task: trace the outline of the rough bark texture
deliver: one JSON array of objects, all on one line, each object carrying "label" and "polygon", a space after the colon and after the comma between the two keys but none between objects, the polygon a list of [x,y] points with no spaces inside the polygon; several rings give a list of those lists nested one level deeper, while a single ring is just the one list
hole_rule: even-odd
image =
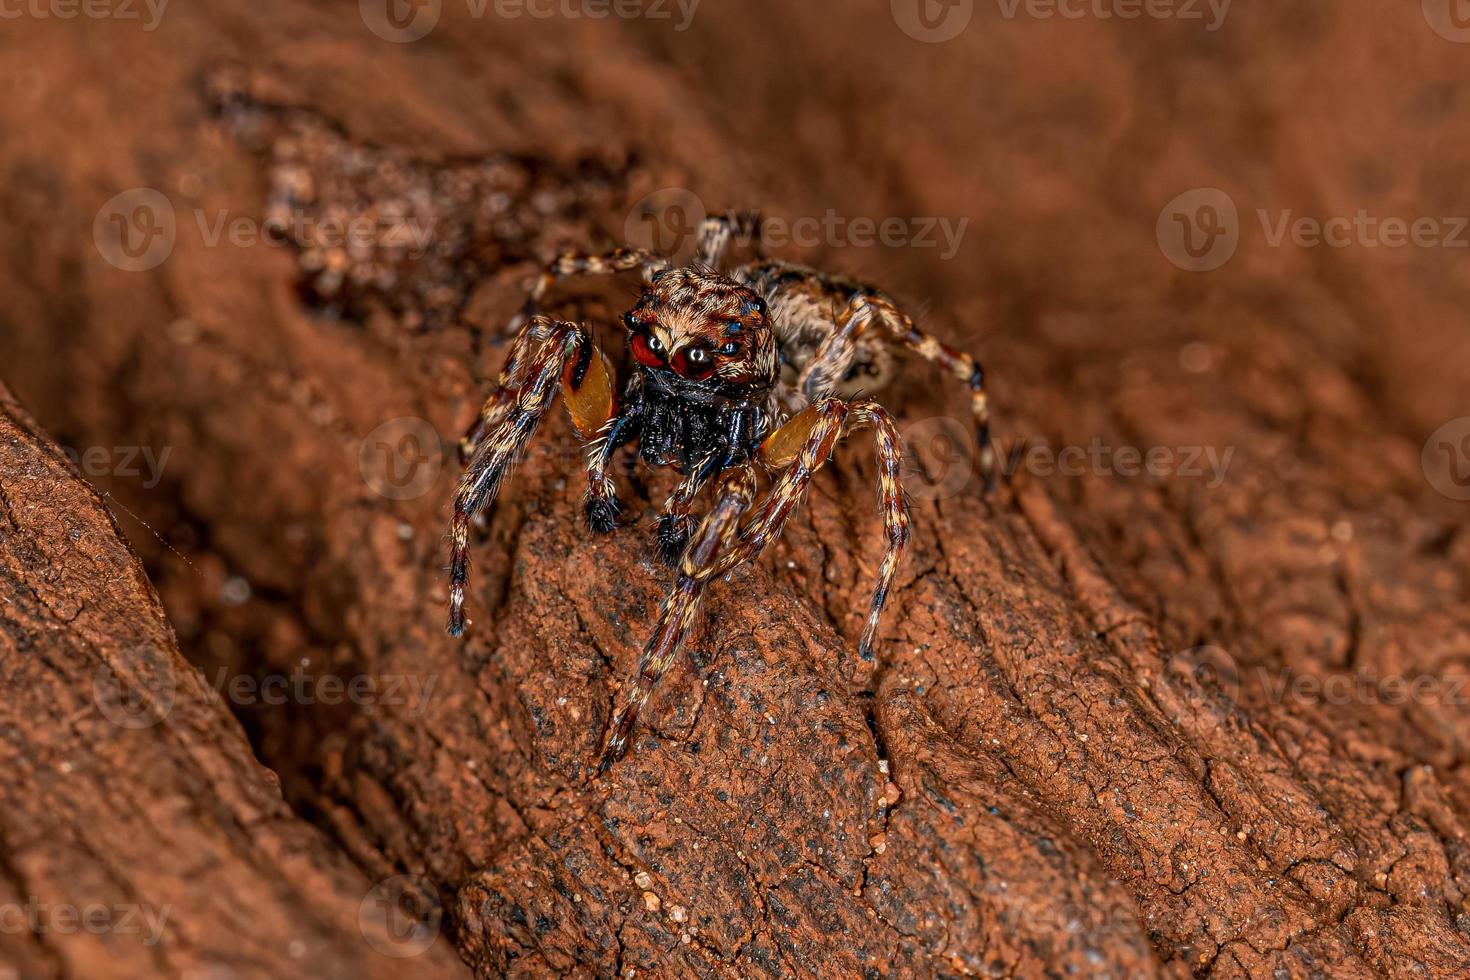
[{"label": "rough bark texture", "polygon": [[[1434,492],[1420,463],[1426,437],[1467,409],[1462,251],[1274,246],[1256,214],[1449,216],[1467,209],[1467,50],[1433,33],[1413,5],[1349,2],[1242,6],[1214,33],[1186,21],[1009,19],[985,4],[964,36],[934,47],[904,37],[882,5],[702,7],[687,33],[660,22],[473,18],[449,2],[434,33],[413,45],[379,43],[350,9],[178,7],[153,35],[108,22],[31,22],[0,44],[17,93],[2,104],[0,365],[51,431],[75,448],[171,450],[159,482],[104,474],[190,659],[207,677],[407,678],[423,697],[374,696],[354,705],[233,699],[259,759],[279,774],[287,800],[368,869],[422,872],[440,886],[459,951],[480,975],[1465,976],[1470,970],[1470,711],[1470,546],[1465,505]],[[758,206],[771,214],[971,218],[954,259],[920,248],[784,248],[783,256],[866,275],[908,298],[938,335],[976,351],[990,368],[1002,444],[1231,450],[1224,477],[1013,474],[999,493],[920,494],[913,542],[873,672],[851,654],[881,543],[867,451],[845,451],[771,555],[715,587],[695,643],[658,692],[632,755],[599,782],[588,772],[613,696],[649,631],[666,577],[640,527],[591,541],[579,524],[578,456],[561,418],[545,427],[477,546],[469,639],[443,636],[444,526],[456,470],[451,453],[505,351],[491,342],[537,262],[564,245],[603,247],[621,238],[634,201],[668,186],[691,188],[713,208]],[[294,195],[314,218],[411,201],[440,248],[352,278],[366,258],[326,255],[295,230],[284,248],[209,243],[219,215],[258,221]],[[1239,252],[1208,275],[1172,266],[1155,239],[1159,211],[1181,190],[1226,189],[1241,208]],[[90,234],[98,209],[119,190],[158,188],[175,209],[176,243],[158,269],[130,274],[105,263]],[[964,399],[919,365],[882,398],[908,420],[964,416]],[[572,289],[567,314],[605,318],[629,290]],[[1404,700],[1377,691],[1383,680],[1426,676],[1433,691]],[[1327,698],[1312,683],[1365,677],[1374,691]],[[666,479],[628,501],[649,516]]]},{"label": "rough bark texture", "polygon": [[[397,942],[373,910],[358,914],[375,887],[323,834],[291,813],[273,773],[256,762],[238,724],[179,653],[159,598],[96,492],[76,476],[61,453],[0,386],[0,672],[6,693],[0,713],[0,975],[15,977],[108,976],[287,976],[305,970],[325,978],[392,977],[402,969]],[[427,976],[463,975],[442,941],[417,962]]]}]

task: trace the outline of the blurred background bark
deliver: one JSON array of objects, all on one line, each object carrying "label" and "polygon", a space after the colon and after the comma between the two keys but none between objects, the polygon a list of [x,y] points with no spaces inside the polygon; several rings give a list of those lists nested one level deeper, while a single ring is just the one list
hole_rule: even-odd
[{"label": "blurred background bark", "polygon": [[[1448,4],[1176,5],[1125,20],[1123,2],[1050,17],[1036,4],[641,4],[639,17],[535,17],[448,0],[406,8],[220,3],[66,20],[27,9],[1,35],[0,374],[108,499],[161,596],[182,652],[220,692],[290,805],[366,886],[409,873],[439,889],[448,936],[479,975],[1459,976],[1470,962],[1469,539],[1456,466],[1470,467],[1465,264],[1470,63]],[[915,537],[872,672],[851,654],[880,540],[867,451],[844,452],[770,557],[715,587],[698,640],[658,693],[634,752],[601,782],[585,769],[667,584],[639,528],[591,542],[578,525],[578,456],[561,418],[546,427],[478,543],[470,638],[443,636],[443,529],[457,471],[452,451],[505,353],[494,340],[534,270],[561,247],[601,248],[640,234],[677,247],[696,209],[758,208],[775,227],[822,226],[813,238],[768,242],[774,254],[877,280],[988,367],[1009,480],[988,499],[944,451],[966,399],[919,364],[881,398],[905,419],[915,458]],[[354,219],[428,235],[428,252],[319,247],[324,221]],[[631,284],[577,284],[560,312],[609,327]],[[164,973],[189,970],[189,937],[167,930],[152,957]],[[44,938],[19,973],[78,970]],[[865,243],[861,221],[906,228],[888,242]],[[276,975],[276,962],[240,957],[229,970]],[[270,678],[297,679],[281,704],[263,696]],[[9,507],[35,490],[5,473]],[[665,482],[628,500],[646,514]],[[36,777],[4,773],[10,800]],[[1386,218],[1421,232],[1399,247]]]}]

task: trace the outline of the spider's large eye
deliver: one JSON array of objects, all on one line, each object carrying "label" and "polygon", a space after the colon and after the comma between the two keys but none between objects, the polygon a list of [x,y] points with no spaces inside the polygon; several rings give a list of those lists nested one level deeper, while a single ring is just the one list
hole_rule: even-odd
[{"label": "spider's large eye", "polygon": [[657,336],[640,332],[633,334],[631,345],[632,353],[636,361],[643,366],[654,368],[663,366],[664,354],[664,346]]},{"label": "spider's large eye", "polygon": [[694,380],[702,380],[708,377],[713,373],[715,365],[710,352],[707,348],[697,346],[680,350],[675,356],[673,367],[678,374]]}]

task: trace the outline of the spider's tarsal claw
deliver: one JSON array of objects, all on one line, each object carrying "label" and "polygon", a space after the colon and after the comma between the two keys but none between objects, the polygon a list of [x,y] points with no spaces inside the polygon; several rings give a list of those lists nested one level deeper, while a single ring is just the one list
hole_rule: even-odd
[{"label": "spider's tarsal claw", "polygon": [[875,654],[872,648],[869,644],[863,643],[859,645],[858,652],[860,659],[865,662],[872,662],[876,659]]},{"label": "spider's tarsal claw", "polygon": [[659,519],[657,533],[659,553],[664,563],[670,566],[678,565],[687,547],[691,532],[688,520],[675,517],[665,516]]},{"label": "spider's tarsal claw", "polygon": [[611,733],[597,770],[598,777],[606,774],[614,764],[625,755],[627,744],[627,735],[620,728]]},{"label": "spider's tarsal claw", "polygon": [[619,506],[616,500],[605,498],[594,497],[587,500],[586,505],[586,513],[588,525],[593,532],[601,534],[610,533],[616,529]]}]

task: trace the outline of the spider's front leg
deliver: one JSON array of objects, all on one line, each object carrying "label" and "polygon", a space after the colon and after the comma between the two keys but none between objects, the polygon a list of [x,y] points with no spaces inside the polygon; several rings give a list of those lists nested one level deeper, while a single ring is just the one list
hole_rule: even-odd
[{"label": "spider's front leg", "polygon": [[517,397],[530,372],[530,360],[545,340],[553,322],[541,316],[525,323],[519,332],[497,380],[497,386],[486,399],[476,420],[459,442],[460,463],[468,464],[483,441],[487,432],[496,427],[515,406]]},{"label": "spider's front leg", "polygon": [[655,632],[641,655],[637,673],[625,690],[621,706],[612,722],[600,770],[604,771],[624,753],[639,712],[681,648],[690,629],[707,584],[742,563],[755,559],[776,536],[808,489],[813,475],[830,457],[839,440],[855,428],[870,427],[874,430],[880,467],[880,492],[888,541],[859,648],[862,658],[870,661],[880,618],[909,536],[909,519],[900,481],[903,446],[889,413],[874,402],[847,403],[834,397],[797,414],[761,444],[761,461],[783,472],[746,524],[736,528],[735,523],[749,506],[751,486],[748,468],[736,469],[726,481],[719,500],[681,560],[679,580],[663,604]]},{"label": "spider's front leg", "polygon": [[604,773],[625,751],[639,713],[654,688],[671,666],[693,623],[706,587],[716,573],[712,571],[721,555],[727,552],[735,539],[739,518],[749,506],[754,489],[754,476],[750,468],[744,467],[731,472],[722,485],[719,499],[702,524],[692,547],[688,548],[680,561],[679,578],[663,603],[655,630],[640,656],[636,673],[623,690],[620,707],[609,725],[606,745],[599,771]]},{"label": "spider's front leg", "polygon": [[764,463],[783,472],[754,517],[741,531],[739,545],[721,559],[711,573],[717,575],[759,554],[780,532],[791,513],[804,496],[816,471],[830,458],[838,441],[859,428],[873,429],[879,467],[879,491],[887,542],[859,646],[859,656],[871,662],[882,613],[910,535],[909,516],[901,481],[904,446],[891,415],[874,401],[848,402],[831,397],[798,413],[765,439],[759,452]]},{"label": "spider's front leg", "polygon": [[733,467],[743,455],[737,447],[747,446],[753,441],[758,412],[754,403],[746,403],[728,414],[728,430],[723,444],[718,445],[694,466],[666,502],[663,515],[659,518],[657,537],[660,554],[667,565],[678,565],[693,531],[692,511],[695,500],[706,483],[716,475]]},{"label": "spider's front leg", "polygon": [[501,380],[520,383],[516,389],[503,388],[492,395],[481,415],[473,454],[456,494],[451,525],[451,579],[448,633],[459,637],[465,628],[464,597],[469,565],[469,532],[473,517],[493,501],[502,481],[534,433],[554,399],[559,384],[574,426],[584,439],[599,431],[613,417],[614,403],[611,375],[606,361],[587,333],[576,324],[537,317],[521,331]]}]

